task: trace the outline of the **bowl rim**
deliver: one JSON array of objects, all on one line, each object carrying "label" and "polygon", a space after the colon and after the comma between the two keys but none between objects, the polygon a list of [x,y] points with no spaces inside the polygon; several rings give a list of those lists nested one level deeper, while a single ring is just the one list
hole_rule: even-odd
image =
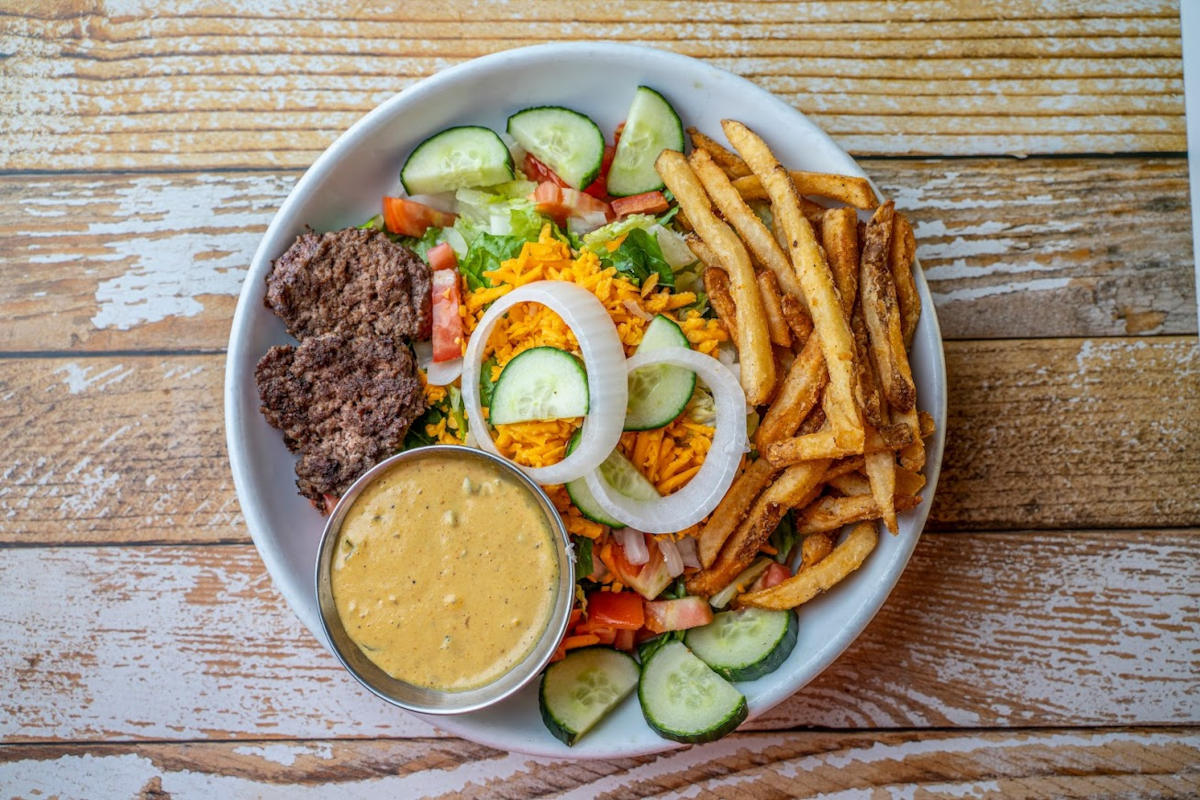
[{"label": "bowl rim", "polygon": [[[328,518],[322,532],[314,574],[314,590],[322,628],[334,654],[343,667],[374,695],[406,710],[431,715],[445,715],[471,713],[496,704],[518,692],[541,672],[549,662],[568,626],[574,598],[572,591],[576,578],[572,541],[563,521],[546,492],[523,472],[506,459],[478,449],[460,445],[437,444],[401,451],[376,464],[356,480],[338,501]],[[416,686],[389,676],[367,659],[354,652],[355,645],[343,626],[333,598],[331,574],[336,544],[346,517],[365,488],[401,464],[439,456],[480,460],[497,467],[533,496],[554,532],[555,552],[559,574],[550,616],[534,644],[512,667],[486,684],[463,691],[449,691]],[[408,698],[427,694],[440,700],[435,705]],[[408,691],[408,697],[395,693]]]},{"label": "bowl rim", "polygon": [[[705,80],[730,82],[754,102],[776,110],[776,114],[789,114],[808,139],[819,140],[842,157],[836,169],[871,179],[833,139],[798,110],[748,79],[686,55],[640,45],[606,42],[540,44],[491,53],[439,71],[383,101],[335,139],[306,170],[276,212],[256,250],[233,316],[226,365],[224,394],[227,447],[239,503],[259,556],[293,612],[328,650],[331,645],[316,619],[275,576],[288,573],[287,558],[281,544],[267,535],[271,520],[249,491],[252,479],[248,456],[239,449],[243,420],[238,396],[239,364],[246,356],[252,307],[262,300],[253,287],[264,274],[274,254],[267,247],[314,184],[323,180],[347,148],[352,148],[400,109],[443,91],[449,85],[502,65],[509,69],[527,69],[557,59],[641,60],[658,65],[672,65],[693,75],[697,82]],[[922,301],[921,328],[930,329],[926,336],[933,344],[928,365],[935,392],[922,403],[938,424],[927,450],[925,501],[907,514],[914,533],[901,542],[894,573],[889,574],[887,592],[874,592],[834,638],[823,643],[811,675],[802,681],[781,682],[760,693],[751,708],[749,720],[759,716],[815,679],[862,633],[890,595],[908,563],[926,523],[937,486],[944,449],[947,414],[947,379],[943,342],[930,290],[918,262],[913,272]],[[651,746],[574,748],[568,750],[556,741],[510,740],[485,724],[468,724],[469,717],[425,717],[426,721],[456,735],[504,749],[542,756],[584,758],[611,758],[660,752],[684,746],[662,738]]]}]

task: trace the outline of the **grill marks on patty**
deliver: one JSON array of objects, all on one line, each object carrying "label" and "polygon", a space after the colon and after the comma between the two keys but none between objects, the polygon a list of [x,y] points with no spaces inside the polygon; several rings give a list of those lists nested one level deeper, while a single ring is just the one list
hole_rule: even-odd
[{"label": "grill marks on patty", "polygon": [[401,449],[409,427],[425,409],[424,396],[414,361],[407,344],[380,336],[349,336],[337,333],[306,338],[299,346],[273,346],[257,365],[256,376],[263,412],[269,423],[282,431],[288,448],[301,456],[296,466],[300,493],[319,504],[323,494],[341,496],[354,480],[375,464]]},{"label": "grill marks on patty", "polygon": [[431,335],[431,268],[407,248],[393,242],[381,231],[352,228],[319,234],[310,231],[300,235],[290,248],[275,261],[268,277],[265,304],[285,322],[289,333],[298,339],[338,331],[362,335],[424,339]]},{"label": "grill marks on patty", "polygon": [[298,489],[324,512],[323,495],[341,496],[360,475],[401,448],[410,426],[426,409],[424,392],[409,345],[411,339],[428,339],[431,332],[431,269],[409,249],[391,241],[382,231],[352,228],[320,234],[309,231],[299,236],[289,249],[272,263],[264,304],[283,320],[289,333],[301,341],[299,346],[275,346],[259,362],[255,371],[262,412],[271,425],[281,430],[288,449],[299,456],[296,468]]}]

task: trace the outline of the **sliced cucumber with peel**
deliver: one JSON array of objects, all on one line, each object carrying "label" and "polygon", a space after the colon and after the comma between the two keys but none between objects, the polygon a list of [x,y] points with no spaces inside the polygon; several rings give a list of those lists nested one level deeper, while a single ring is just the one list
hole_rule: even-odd
[{"label": "sliced cucumber with peel", "polygon": [[590,647],[569,652],[563,659],[549,666],[543,674],[539,694],[539,706],[544,723],[553,735],[569,746],[575,743],[632,692],[639,682],[639,667],[631,656],[618,650],[601,647]]},{"label": "sliced cucumber with peel", "polygon": [[[610,515],[599,505],[587,484],[584,476],[566,483],[566,489],[572,502],[586,518],[600,524],[615,528],[625,527],[625,523],[615,519]],[[571,454],[577,446],[581,432],[577,430],[567,445],[567,455]]]},{"label": "sliced cucumber with peel", "polygon": [[441,131],[420,143],[409,156],[401,170],[401,181],[408,194],[433,194],[460,189],[494,185],[512,180],[514,176],[512,157],[507,147],[497,134],[488,128],[477,126],[460,126]]},{"label": "sliced cucumber with peel", "polygon": [[[638,368],[629,375],[628,403],[624,429],[630,431],[654,429],[666,425],[683,413],[695,389],[696,373],[667,363]],[[690,348],[689,342],[678,324],[663,315],[657,315],[648,326],[636,353],[671,347]]]},{"label": "sliced cucumber with peel", "polygon": [[615,196],[629,196],[662,189],[664,184],[654,165],[659,154],[664,150],[684,151],[684,129],[678,114],[660,93],[646,86],[639,86],[627,115],[606,180],[608,194]]},{"label": "sliced cucumber with peel", "polygon": [[582,363],[573,355],[557,348],[542,346],[523,351],[506,364],[496,385],[489,411],[489,419],[492,425],[530,421],[580,417],[586,415],[589,409],[589,401],[587,377]]},{"label": "sliced cucumber with peel", "polygon": [[718,613],[708,625],[687,630],[684,641],[693,653],[724,678],[733,681],[745,681],[754,680],[775,670],[788,658],[796,643],[798,626],[795,613],[790,610],[779,611],[753,608],[746,608]]},{"label": "sliced cucumber with peel", "polygon": [[577,190],[585,188],[599,175],[604,155],[604,137],[598,126],[588,117],[573,110],[557,106],[544,106],[524,109],[508,117],[507,132],[527,151],[548,167],[565,182]]},{"label": "sliced cucumber with peel", "polygon": [[678,742],[693,743],[713,741],[735,729],[748,715],[746,698],[731,684],[711,669],[681,642],[673,641],[659,648],[643,666],[638,686],[638,695],[647,724],[661,736]]}]

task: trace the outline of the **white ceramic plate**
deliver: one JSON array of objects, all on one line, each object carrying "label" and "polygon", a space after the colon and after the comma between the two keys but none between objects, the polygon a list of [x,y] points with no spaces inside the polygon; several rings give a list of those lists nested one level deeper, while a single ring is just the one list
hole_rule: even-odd
[{"label": "white ceramic plate", "polygon": [[[235,312],[228,352],[225,398],[228,449],[239,500],[251,535],[271,576],[300,619],[323,643],[314,588],[314,568],[323,520],[295,490],[292,456],[261,414],[253,376],[255,364],[270,346],[290,341],[281,323],[262,303],[270,260],[282,254],[306,225],[322,232],[359,223],[378,212],[381,196],[399,192],[398,173],[407,152],[426,136],[454,124],[483,124],[502,131],[509,113],[533,105],[566,105],[590,115],[608,135],[623,118],[637,85],[646,83],[662,92],[688,124],[719,137],[722,117],[741,119],[762,135],[784,163],[793,168],[863,175],[853,160],[802,114],[748,81],[690,58],[657,50],[614,44],[541,45],[490,55],[434,75],[383,103],[336,140],[303,176],[272,221],[256,253]],[[847,648],[880,608],[908,560],[927,517],[939,473],[945,425],[945,373],[940,334],[928,288],[918,268],[917,281],[924,308],[913,346],[912,364],[921,406],[936,418],[938,431],[928,447],[927,482],[922,505],[901,517],[901,535],[885,537],[863,567],[834,590],[801,608],[799,641],[789,660],[773,674],[739,686],[748,699],[752,719],[806,685]],[[546,755],[607,758],[644,754],[679,746],[656,735],[646,726],[636,699],[631,699],[570,750],[548,734],[539,718],[535,684],[499,706],[465,716],[430,718],[441,729],[497,748]]]}]

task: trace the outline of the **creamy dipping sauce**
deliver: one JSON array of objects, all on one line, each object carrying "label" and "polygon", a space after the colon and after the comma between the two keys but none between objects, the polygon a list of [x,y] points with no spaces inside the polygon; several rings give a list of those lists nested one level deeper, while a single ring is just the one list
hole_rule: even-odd
[{"label": "creamy dipping sauce", "polygon": [[436,455],[400,462],[364,489],[343,520],[332,563],[330,589],[345,631],[371,661],[393,677],[415,685],[446,691],[461,691],[484,685],[506,673],[530,651],[547,625],[554,606],[559,570],[551,525],[533,493],[515,479],[483,459]]}]

